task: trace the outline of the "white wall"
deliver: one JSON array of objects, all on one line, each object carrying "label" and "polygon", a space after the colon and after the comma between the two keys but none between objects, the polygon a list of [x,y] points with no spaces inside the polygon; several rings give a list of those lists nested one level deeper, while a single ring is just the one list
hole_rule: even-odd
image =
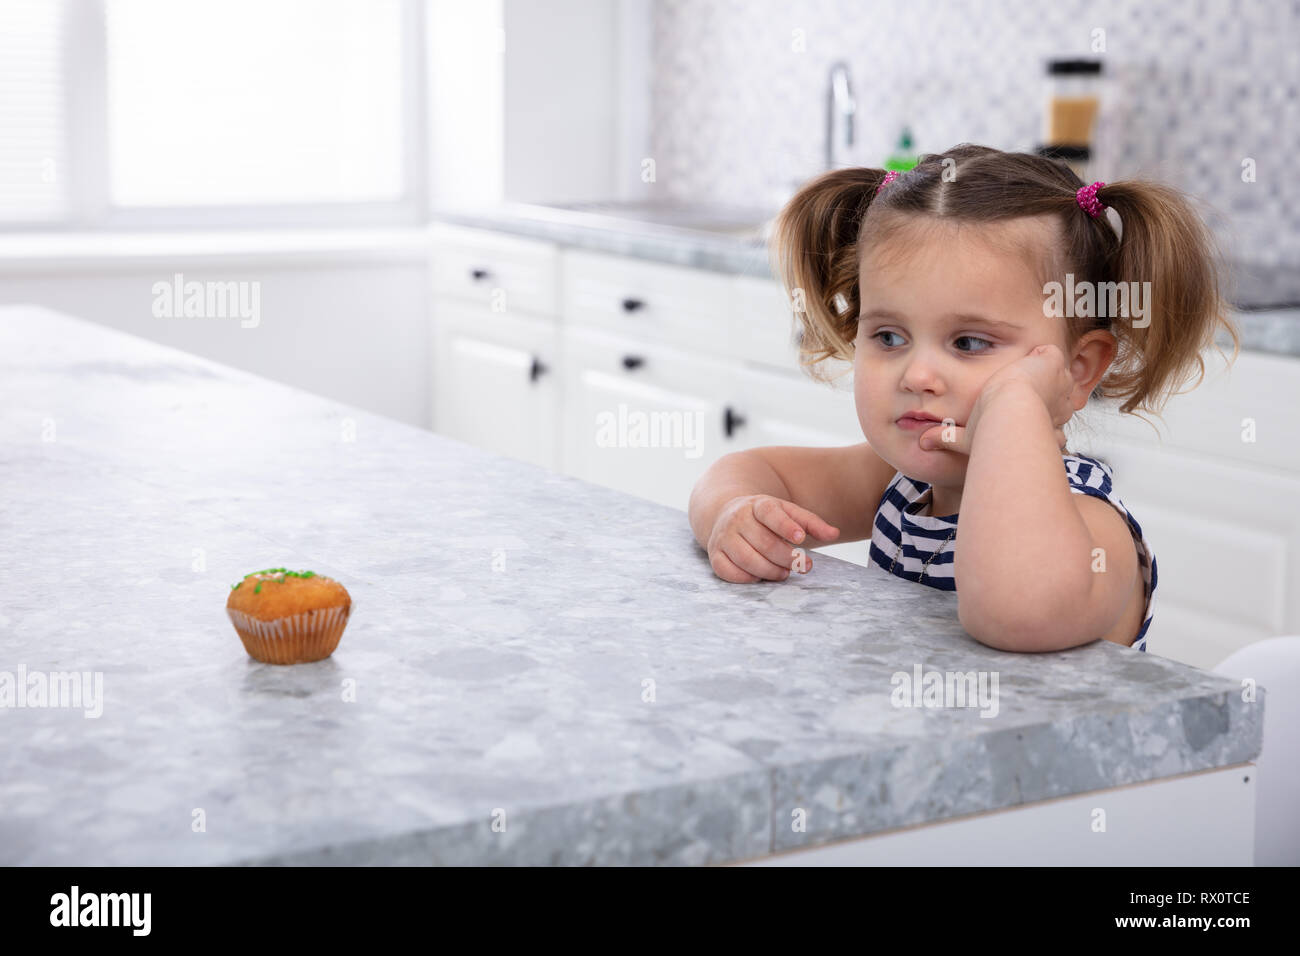
[{"label": "white wall", "polygon": [[503,198],[503,58],[504,26],[502,0],[430,0],[427,10],[429,169],[429,197],[431,208],[474,202],[490,202]]},{"label": "white wall", "polygon": [[643,159],[653,158],[651,120],[652,96],[652,66],[653,0],[618,0],[616,31],[618,50],[616,70],[618,92],[615,135],[616,139],[614,181],[617,197],[624,200],[650,199],[653,194],[653,184],[642,181],[641,172]]},{"label": "white wall", "polygon": [[615,195],[614,172],[616,150],[617,76],[617,4],[604,0],[505,0],[504,117],[504,192],[506,199],[522,201],[605,199]]},{"label": "white wall", "polygon": [[428,9],[430,184],[431,209],[494,201],[555,202],[642,197],[649,193],[639,177],[641,159],[650,156],[651,1],[647,0],[432,0]]}]

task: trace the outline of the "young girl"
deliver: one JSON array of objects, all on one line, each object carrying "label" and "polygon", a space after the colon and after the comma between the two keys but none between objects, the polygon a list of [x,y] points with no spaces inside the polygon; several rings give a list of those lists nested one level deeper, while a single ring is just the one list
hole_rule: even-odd
[{"label": "young girl", "polygon": [[[1222,327],[1240,345],[1220,291],[1217,255],[1208,230],[1182,194],[1147,180],[1084,184],[1065,164],[1037,156],[963,144],[900,174],[867,168],[836,169],[807,183],[782,210],[773,233],[773,265],[794,305],[801,336],[801,362],[820,380],[819,363],[829,358],[852,361],[857,414],[867,442],[843,448],[768,447],[724,455],[695,485],[688,508],[691,526],[718,576],[730,582],[779,581],[811,565],[802,548],[870,538],[870,560],[889,574],[958,594],[958,618],[971,636],[992,647],[1020,651],[1058,650],[1102,639],[1145,650],[1158,574],[1152,549],[1116,492],[1111,468],[1098,459],[1068,452],[1063,425],[1094,396],[1122,399],[1121,413],[1159,409],[1203,364],[1201,354]],[[1118,215],[1120,235],[1108,221],[1106,208]]]}]

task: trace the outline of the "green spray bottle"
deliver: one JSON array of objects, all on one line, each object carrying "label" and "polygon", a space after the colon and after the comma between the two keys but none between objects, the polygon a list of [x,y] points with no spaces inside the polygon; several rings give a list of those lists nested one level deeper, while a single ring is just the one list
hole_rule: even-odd
[{"label": "green spray bottle", "polygon": [[919,162],[919,156],[913,152],[913,143],[910,128],[903,127],[896,149],[885,161],[883,165],[884,170],[903,172],[913,169]]}]

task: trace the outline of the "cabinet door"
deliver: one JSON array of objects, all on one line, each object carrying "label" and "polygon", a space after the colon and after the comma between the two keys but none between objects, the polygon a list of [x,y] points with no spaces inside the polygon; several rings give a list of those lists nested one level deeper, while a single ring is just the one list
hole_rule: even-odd
[{"label": "cabinet door", "polygon": [[558,397],[558,352],[555,327],[550,320],[492,312],[488,309],[441,300],[435,302],[434,430],[448,437],[553,469],[557,467]]},{"label": "cabinet door", "polygon": [[684,510],[694,484],[713,461],[739,446],[727,434],[733,411],[726,403],[732,366],[683,354],[665,347],[590,330],[568,328],[563,331],[564,403],[562,466],[567,474]]}]

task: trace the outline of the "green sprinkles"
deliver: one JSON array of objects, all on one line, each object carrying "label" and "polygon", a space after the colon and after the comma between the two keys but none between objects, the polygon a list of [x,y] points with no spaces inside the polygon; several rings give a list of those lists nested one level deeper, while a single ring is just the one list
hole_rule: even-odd
[{"label": "green sprinkles", "polygon": [[[260,571],[250,572],[240,581],[230,586],[232,591],[240,587],[247,578],[255,575],[268,574],[277,575],[273,580],[282,582],[288,577],[307,579],[317,576],[316,572],[310,570],[304,571],[292,571],[282,567],[264,569]],[[259,581],[254,591],[255,594],[260,593],[263,581]]]}]

